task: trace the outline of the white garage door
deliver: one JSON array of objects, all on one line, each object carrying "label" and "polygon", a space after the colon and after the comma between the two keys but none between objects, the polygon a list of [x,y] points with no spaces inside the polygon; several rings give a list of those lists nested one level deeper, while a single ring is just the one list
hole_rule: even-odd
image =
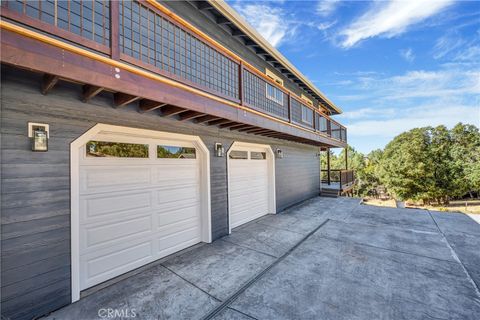
[{"label": "white garage door", "polygon": [[200,169],[198,152],[193,143],[174,141],[163,141],[145,138],[116,137],[112,135],[104,135],[91,140],[81,149],[79,163],[79,190],[80,290],[87,288],[201,241],[201,228]]},{"label": "white garage door", "polygon": [[229,186],[230,227],[233,228],[269,213],[270,188],[269,184],[272,183],[270,175],[271,169],[270,153],[265,148],[252,146],[235,146],[234,144],[228,154]]}]

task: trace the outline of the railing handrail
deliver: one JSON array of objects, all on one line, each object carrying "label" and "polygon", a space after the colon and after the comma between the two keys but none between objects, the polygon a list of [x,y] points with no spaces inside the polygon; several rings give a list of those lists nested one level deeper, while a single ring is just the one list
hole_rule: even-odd
[{"label": "railing handrail", "polygon": [[[321,109],[321,104],[316,98],[314,100],[316,104],[312,106],[306,102],[294,92],[280,85],[242,58],[229,49],[210,37],[187,21],[175,14],[164,6],[155,1],[149,0],[138,0],[137,3],[152,11],[186,32],[212,49],[216,51],[225,58],[229,59],[238,69],[241,74],[244,68],[258,77],[282,92],[287,96],[289,107],[291,98],[313,111],[313,116],[312,125],[307,128],[318,134],[325,135],[333,139],[346,142],[346,128],[338,122],[334,120]],[[111,36],[108,40],[107,45],[101,45],[90,39],[83,37],[84,41],[81,40],[82,35],[78,35],[70,31],[55,25],[47,25],[47,33],[54,35],[95,51],[106,53],[106,50],[110,52],[112,60],[122,60],[123,53],[118,54],[118,40],[114,41],[115,37],[120,37],[118,30],[119,26],[113,25],[113,20],[118,21],[121,16],[121,11],[117,9],[112,11],[104,26],[110,25]],[[241,105],[243,104],[243,96],[234,97],[234,95],[244,95],[246,90],[244,80],[240,75],[239,83],[233,83],[232,87],[235,87],[238,92],[231,96],[226,96],[222,92],[211,87],[207,87],[197,83],[190,82],[187,78],[181,80],[178,75],[173,74],[170,78],[196,88]],[[8,18],[33,27],[39,27],[39,23],[43,25],[49,24],[39,18],[35,18],[19,13],[8,7],[8,2],[5,1],[2,5],[2,15]],[[145,63],[153,67],[157,67],[141,59],[132,56],[127,62],[132,63],[141,68],[146,68]],[[327,130],[321,130],[317,122],[318,116],[327,120]],[[332,135],[332,124],[338,126],[339,134]],[[153,72],[161,74],[165,76],[165,72],[154,69]],[[292,115],[289,111],[289,121],[292,122]],[[232,79],[225,77],[227,82]],[[118,16],[116,20],[113,15]],[[59,19],[56,15],[54,19]],[[35,20],[37,23],[31,22]]]}]

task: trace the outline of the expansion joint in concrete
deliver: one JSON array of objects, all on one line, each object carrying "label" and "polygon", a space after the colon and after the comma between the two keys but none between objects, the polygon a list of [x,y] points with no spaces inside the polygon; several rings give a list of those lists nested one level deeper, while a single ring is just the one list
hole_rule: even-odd
[{"label": "expansion joint in concrete", "polygon": [[[218,306],[205,316],[201,320],[207,320],[211,319],[218,314],[228,307],[238,296],[244,292],[256,282],[261,278],[270,270],[277,265],[287,257],[297,248],[322,227],[331,219],[327,219],[304,237],[284,254],[275,260],[268,266],[263,270],[251,279],[239,289],[225,300]],[[247,315],[251,318],[253,316]]]}]

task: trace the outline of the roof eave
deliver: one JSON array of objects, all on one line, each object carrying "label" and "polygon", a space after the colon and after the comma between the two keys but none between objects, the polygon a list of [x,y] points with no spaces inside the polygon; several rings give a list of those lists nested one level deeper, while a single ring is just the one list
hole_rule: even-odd
[{"label": "roof eave", "polygon": [[243,32],[255,41],[266,51],[279,62],[283,64],[292,73],[308,86],[323,99],[340,115],[343,111],[330,100],[306,77],[275,48],[251,26],[229,5],[223,0],[207,0],[211,5],[239,28]]}]

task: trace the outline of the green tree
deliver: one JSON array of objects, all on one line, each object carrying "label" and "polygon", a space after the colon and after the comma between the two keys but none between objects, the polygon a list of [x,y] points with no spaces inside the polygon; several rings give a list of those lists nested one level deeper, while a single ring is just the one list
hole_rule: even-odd
[{"label": "green tree", "polygon": [[411,199],[420,200],[418,199],[429,200],[425,192],[432,183],[432,170],[434,163],[430,156],[429,151],[430,138],[429,134],[430,128],[417,128],[401,134],[393,139],[385,148],[380,164],[379,172],[381,181],[388,189],[392,193],[398,198],[402,200]]},{"label": "green tree", "polygon": [[456,189],[454,193],[455,196],[462,196],[469,192],[471,197],[473,192],[480,193],[480,133],[478,128],[472,125],[458,123],[451,131],[452,149],[451,147],[452,165],[455,172],[454,181]]},{"label": "green tree", "polygon": [[425,190],[423,198],[432,199],[439,203],[448,203],[449,199],[450,198],[455,195],[456,188],[455,183],[456,168],[455,168],[452,156],[452,139],[449,130],[444,126],[439,126],[435,128],[429,128],[428,132],[430,139],[428,146],[427,152],[433,163],[428,164],[432,166],[429,171],[430,179],[429,184]]}]

